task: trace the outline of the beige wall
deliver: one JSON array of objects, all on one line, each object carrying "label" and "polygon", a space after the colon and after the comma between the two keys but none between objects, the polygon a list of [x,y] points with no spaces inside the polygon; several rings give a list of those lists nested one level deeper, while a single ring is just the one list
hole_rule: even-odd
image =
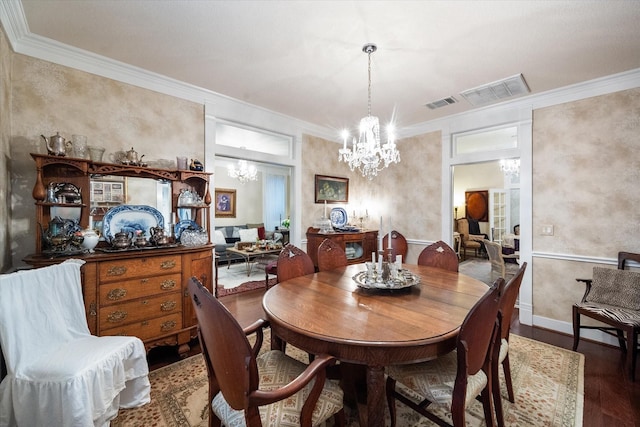
[{"label": "beige wall", "polygon": [[0,33],[0,195],[6,196],[0,201],[0,273],[8,270],[11,266],[11,254],[10,249],[11,245],[10,230],[10,204],[11,198],[7,196],[10,194],[10,156],[9,143],[11,127],[10,123],[11,61],[12,55],[4,29]]},{"label": "beige wall", "polygon": [[[533,253],[591,257],[615,258],[618,251],[640,252],[640,196],[637,191],[640,180],[640,88],[624,91],[541,109],[534,112],[533,131]],[[584,287],[575,282],[576,277],[590,277],[593,264],[553,259],[535,258],[533,265],[533,295],[534,315],[571,322],[571,305],[583,295]],[[541,236],[539,230],[546,224],[554,226],[554,236]]]},{"label": "beige wall", "polygon": [[192,158],[204,159],[204,109],[202,105],[158,93],[23,55],[13,54],[11,85],[11,109],[10,154],[12,161],[12,189],[11,253],[14,266],[22,265],[22,257],[34,251],[35,219],[31,192],[35,179],[35,164],[29,154],[33,152],[46,154],[45,144],[40,135],[51,136],[58,132],[69,140],[73,134],[87,135],[89,144],[106,148],[105,162],[111,153],[129,150],[133,147],[150,164],[159,160],[174,162],[177,155],[183,155]]},{"label": "beige wall", "polygon": [[[323,215],[324,205],[315,203],[314,192],[315,174],[343,177],[349,178],[349,204],[328,205],[328,210],[336,206],[343,207],[351,217],[355,208],[358,215],[363,211],[369,211],[369,220],[364,226],[371,229],[379,229],[380,217],[383,217],[383,234],[388,233],[388,221],[391,217],[391,227],[400,232],[408,239],[428,241],[435,241],[441,238],[442,167],[441,136],[439,131],[398,141],[397,145],[401,155],[401,163],[392,165],[379,173],[378,177],[370,181],[356,171],[352,172],[344,162],[337,163],[339,144],[316,137],[305,135],[303,142],[302,165],[302,209],[303,231],[313,225],[314,221]],[[410,245],[408,257],[409,262],[417,260],[418,255],[423,246],[419,245]]]}]

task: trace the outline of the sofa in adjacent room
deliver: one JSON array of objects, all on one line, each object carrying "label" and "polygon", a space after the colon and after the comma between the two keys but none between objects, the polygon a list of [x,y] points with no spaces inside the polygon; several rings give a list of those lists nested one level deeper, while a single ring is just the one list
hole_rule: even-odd
[{"label": "sofa in adjacent room", "polygon": [[215,248],[216,255],[219,255],[219,261],[225,261],[228,263],[244,259],[239,255],[227,252],[226,249],[234,246],[236,242],[245,241],[255,242],[256,239],[275,239],[277,240],[282,239],[282,234],[272,231],[266,231],[263,223],[249,223],[242,225],[232,225],[215,227],[214,234],[212,238]]}]

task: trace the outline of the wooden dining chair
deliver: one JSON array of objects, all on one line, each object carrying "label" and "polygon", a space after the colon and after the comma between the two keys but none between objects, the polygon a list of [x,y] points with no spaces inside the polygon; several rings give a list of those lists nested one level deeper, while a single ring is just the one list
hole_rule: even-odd
[{"label": "wooden dining chair", "polygon": [[424,248],[420,254],[417,261],[418,265],[429,266],[457,272],[459,268],[458,256],[454,250],[449,245],[442,241],[438,241]]},{"label": "wooden dining chair", "polygon": [[500,305],[499,310],[501,318],[500,329],[498,358],[493,362],[494,370],[492,376],[494,383],[492,388],[494,395],[494,403],[496,410],[497,423],[499,427],[504,426],[504,418],[503,414],[499,380],[499,369],[502,365],[509,401],[515,404],[515,399],[511,375],[509,356],[509,342],[511,321],[519,293],[520,288],[527,265],[526,261],[519,269],[517,273],[507,282],[503,282],[504,286],[500,290]]},{"label": "wooden dining chair", "polygon": [[345,251],[337,243],[331,239],[324,239],[318,248],[317,255],[318,270],[321,271],[329,270],[341,267],[345,267],[347,264],[347,259]]},{"label": "wooden dining chair", "polygon": [[[471,309],[461,325],[454,351],[430,361],[405,365],[394,365],[387,367],[386,393],[391,417],[391,426],[396,426],[396,412],[395,403],[396,399],[437,424],[443,426],[450,425],[427,409],[430,405],[445,407],[451,413],[454,427],[465,427],[465,409],[477,396],[481,397],[487,426],[495,426],[493,395],[492,387],[494,383],[492,375],[495,370],[492,366],[492,360],[496,357],[499,333],[498,311],[500,302],[499,293],[505,282],[500,277],[478,302]],[[417,403],[407,396],[420,395],[423,400]]]},{"label": "wooden dining chair", "polygon": [[[621,350],[626,353],[626,367],[630,380],[635,382],[635,370],[638,351],[638,336],[640,332],[640,273],[624,270],[628,261],[640,262],[640,253],[618,252],[618,270],[599,267],[593,267],[593,279],[575,279],[586,284],[586,289],[581,301],[573,305],[573,328],[574,336],[573,351],[577,349],[579,342],[581,329],[596,329],[613,336],[617,337]],[[581,315],[594,319],[607,325],[586,326],[581,324]]]},{"label": "wooden dining chair", "polygon": [[502,250],[502,246],[498,243],[484,239],[483,241],[491,266],[491,281],[498,277],[502,277],[506,280],[508,280],[516,274],[519,268],[518,264],[510,263],[506,263]]},{"label": "wooden dining chair", "polygon": [[299,248],[291,244],[287,244],[279,254],[277,262],[277,279],[278,283],[297,277],[315,273],[315,268],[313,262],[308,254],[307,254]]},{"label": "wooden dining chair", "polygon": [[[326,368],[336,363],[335,358],[326,354],[316,356],[313,362],[307,365],[276,350],[259,353],[263,340],[263,329],[269,323],[262,319],[243,330],[233,315],[193,276],[188,282],[188,290],[198,321],[198,335],[209,378],[208,405],[209,409],[209,426],[245,425],[251,427],[291,425],[312,426],[322,425],[330,418],[334,418],[335,425],[344,427],[343,393],[337,381],[326,380]],[[246,336],[256,332],[256,342],[252,347]]]},{"label": "wooden dining chair", "polygon": [[406,238],[400,233],[393,229],[390,233],[386,234],[383,238],[383,247],[386,251],[389,246],[389,234],[391,237],[392,259],[395,260],[396,255],[402,255],[403,262],[406,261],[408,250],[408,244]]}]

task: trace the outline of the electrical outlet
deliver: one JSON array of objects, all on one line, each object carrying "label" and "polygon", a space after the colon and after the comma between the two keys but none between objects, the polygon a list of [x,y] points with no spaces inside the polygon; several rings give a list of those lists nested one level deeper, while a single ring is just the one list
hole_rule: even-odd
[{"label": "electrical outlet", "polygon": [[540,234],[544,236],[553,236],[554,234],[554,226],[552,225],[542,225]]}]

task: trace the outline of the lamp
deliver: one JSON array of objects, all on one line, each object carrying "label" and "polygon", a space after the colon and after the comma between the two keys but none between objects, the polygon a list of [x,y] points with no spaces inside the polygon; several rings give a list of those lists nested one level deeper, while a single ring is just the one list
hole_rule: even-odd
[{"label": "lamp", "polygon": [[348,131],[344,130],[342,134],[343,140],[343,148],[339,150],[339,160],[349,164],[351,170],[359,169],[363,176],[371,180],[376,176],[379,171],[393,163],[400,163],[400,154],[396,147],[394,140],[393,129],[391,125],[386,128],[387,142],[381,146],[380,135],[379,118],[371,115],[371,54],[377,50],[377,45],[369,43],[363,46],[362,51],[368,54],[368,115],[361,119],[359,127],[360,136],[358,142],[354,136],[352,149],[347,148]]},{"label": "lamp", "polygon": [[514,175],[515,176],[519,175],[520,169],[520,159],[501,159],[500,162],[500,169],[506,176],[510,176]]},{"label": "lamp", "polygon": [[228,165],[228,176],[238,179],[243,184],[250,181],[257,181],[257,169],[255,165],[251,164],[251,165],[245,160],[238,160],[238,169],[235,168],[234,165]]}]

